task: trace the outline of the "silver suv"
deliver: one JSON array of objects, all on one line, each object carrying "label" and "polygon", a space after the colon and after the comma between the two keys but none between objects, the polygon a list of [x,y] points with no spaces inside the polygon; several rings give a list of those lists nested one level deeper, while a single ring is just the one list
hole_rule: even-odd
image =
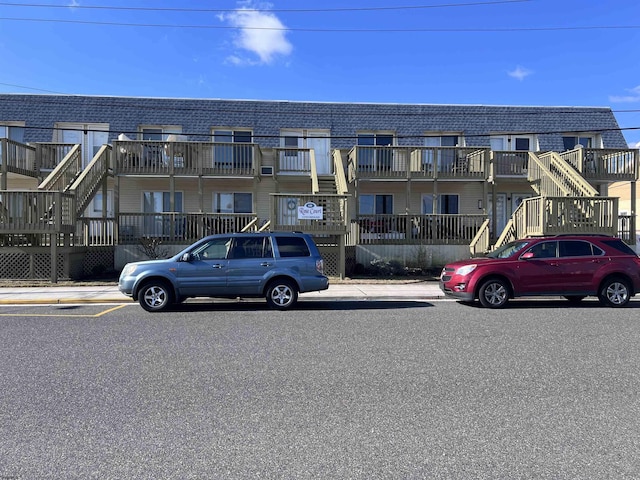
[{"label": "silver suv", "polygon": [[248,297],[265,297],[269,307],[281,310],[290,309],[297,303],[298,293],[324,290],[328,288],[328,278],[324,275],[322,258],[311,236],[300,232],[259,232],[212,235],[204,238],[168,259],[135,262],[126,264],[119,277],[119,290],[139,302],[143,309],[152,312],[161,311],[190,297],[210,297],[225,298]]}]

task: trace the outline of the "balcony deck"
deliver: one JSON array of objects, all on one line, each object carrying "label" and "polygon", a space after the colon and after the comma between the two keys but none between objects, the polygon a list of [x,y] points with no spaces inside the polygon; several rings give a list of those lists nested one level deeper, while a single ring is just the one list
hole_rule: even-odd
[{"label": "balcony deck", "polygon": [[247,143],[241,143],[158,141],[113,141],[114,175],[191,176],[236,177],[253,177],[258,175],[261,159],[260,145]]},{"label": "balcony deck", "polygon": [[376,146],[354,146],[348,154],[348,177],[351,182],[364,179],[393,179],[397,180],[420,179],[480,180],[486,180],[488,174],[489,156],[490,150],[486,148],[470,147],[412,147]]}]

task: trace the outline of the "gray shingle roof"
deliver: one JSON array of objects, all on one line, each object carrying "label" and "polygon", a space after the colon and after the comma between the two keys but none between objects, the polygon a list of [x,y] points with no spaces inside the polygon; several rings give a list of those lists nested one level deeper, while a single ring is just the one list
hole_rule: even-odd
[{"label": "gray shingle roof", "polygon": [[390,131],[396,134],[400,145],[417,145],[423,143],[420,137],[430,132],[460,132],[465,136],[467,145],[488,146],[490,133],[537,133],[541,150],[562,150],[562,133],[575,132],[602,132],[604,146],[608,148],[628,148],[611,108],[605,107],[488,106],[479,105],[378,104],[241,100],[121,97],[12,94],[0,94],[0,122],[26,121],[25,142],[46,142],[52,140],[52,128],[56,122],[91,123],[109,123],[111,141],[120,133],[132,133],[138,131],[140,125],[179,125],[190,140],[208,141],[212,126],[220,126],[252,129],[258,143],[265,146],[277,146],[281,128],[311,129],[328,129],[333,137],[332,147],[348,148],[354,145],[356,133],[362,131]]}]

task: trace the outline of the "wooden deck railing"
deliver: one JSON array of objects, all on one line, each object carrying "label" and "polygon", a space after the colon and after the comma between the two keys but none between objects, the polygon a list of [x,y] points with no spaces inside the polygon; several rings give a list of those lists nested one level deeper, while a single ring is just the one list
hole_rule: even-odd
[{"label": "wooden deck railing", "polygon": [[409,146],[405,147],[383,146],[357,146],[352,148],[348,155],[348,163],[349,181],[365,178],[377,178],[402,179],[419,178],[432,179],[438,178],[445,179],[486,179],[488,174],[489,149],[474,147],[433,147]]},{"label": "wooden deck railing", "polygon": [[546,152],[539,155],[529,151],[529,167],[528,178],[534,187],[539,186],[540,190],[538,193],[543,196],[582,196],[593,197],[598,195],[598,191],[590,184],[585,179],[574,167],[563,159],[556,152]]},{"label": "wooden deck railing", "polygon": [[77,212],[79,216],[89,204],[103,180],[112,174],[111,161],[111,156],[112,150],[110,145],[103,145],[92,160],[76,179],[70,187],[68,191],[75,195]]},{"label": "wooden deck railing", "polygon": [[[287,194],[273,193],[271,197],[271,212],[270,219],[271,229],[277,231],[304,231],[310,233],[341,234],[346,232],[347,222],[345,215],[348,195],[332,194]],[[315,219],[304,218],[307,214],[303,209],[310,201],[323,210],[320,212],[321,218]]]},{"label": "wooden deck railing", "polygon": [[5,233],[14,233],[18,234],[29,233],[73,233],[75,226],[75,199],[73,195],[61,192],[37,191],[32,190],[10,191],[0,191],[0,232]]},{"label": "wooden deck railing", "polygon": [[359,244],[402,244],[469,245],[487,220],[487,215],[479,214],[461,215],[443,214],[409,215],[404,214],[398,215],[358,215],[356,219],[352,221],[350,235],[347,243],[352,245]]},{"label": "wooden deck railing", "polygon": [[310,176],[312,171],[311,163],[312,159],[313,149],[305,148],[275,148],[276,167],[275,170],[276,175],[303,175]]},{"label": "wooden deck railing", "polygon": [[72,184],[83,169],[81,149],[81,145],[74,145],[65,157],[43,181],[38,188],[43,190],[54,191],[64,191]]},{"label": "wooden deck railing", "polygon": [[340,150],[336,149],[332,153],[334,165],[334,172],[336,185],[336,189],[338,194],[348,194],[348,186],[347,179],[343,165],[342,158]]},{"label": "wooden deck railing", "polygon": [[617,236],[623,240],[629,245],[636,245],[637,241],[637,236],[635,230],[636,229],[632,229],[632,219],[631,215],[618,215],[618,225]]},{"label": "wooden deck railing", "polygon": [[533,197],[524,200],[514,213],[511,219],[497,241],[495,246],[500,246],[512,240],[529,236],[564,234],[599,233],[610,235],[617,235],[619,227],[618,222],[618,197]]},{"label": "wooden deck railing", "polygon": [[570,164],[584,176],[587,180],[612,182],[619,181],[633,181],[638,179],[638,165],[639,151],[636,149],[601,149],[578,147],[572,150],[560,153],[559,156]]},{"label": "wooden deck railing", "polygon": [[113,141],[114,169],[114,174],[145,175],[153,174],[162,175],[186,175],[197,176],[201,175],[220,176],[254,176],[258,174],[261,161],[261,153],[259,145],[250,143],[198,142],[164,141]]},{"label": "wooden deck railing", "polygon": [[[27,176],[36,177],[39,175],[39,166],[36,160],[36,156],[35,147],[27,145],[5,138],[0,138],[0,166],[3,177],[3,183],[6,183],[6,175],[8,172]],[[6,184],[0,187],[6,189]]]},{"label": "wooden deck railing", "polygon": [[492,177],[517,177],[526,178],[527,176],[529,165],[529,151],[491,151]]},{"label": "wooden deck railing", "polygon": [[474,257],[481,255],[485,253],[489,250],[491,243],[490,224],[490,220],[487,218],[480,227],[478,231],[474,237],[471,241],[469,247],[471,256]]},{"label": "wooden deck railing", "polygon": [[167,243],[189,244],[207,235],[221,233],[232,233],[241,231],[257,218],[254,214],[232,214],[198,213],[167,212],[163,213],[119,213],[117,238],[119,244],[138,244],[141,238],[148,237],[158,238]]},{"label": "wooden deck railing", "polygon": [[64,143],[52,143],[40,142],[35,144],[35,154],[39,168],[46,171],[50,171],[56,168],[57,165],[66,157],[69,152],[76,144]]}]

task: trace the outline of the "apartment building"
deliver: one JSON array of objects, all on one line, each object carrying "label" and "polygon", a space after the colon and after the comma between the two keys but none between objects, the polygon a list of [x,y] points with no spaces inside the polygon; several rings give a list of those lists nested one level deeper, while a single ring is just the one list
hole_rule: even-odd
[{"label": "apartment building", "polygon": [[[119,269],[128,261],[155,253],[172,254],[206,234],[242,230],[301,230],[313,234],[323,253],[330,275],[343,276],[378,259],[394,260],[408,266],[436,267],[452,259],[483,252],[514,238],[529,235],[578,232],[618,234],[635,247],[635,204],[638,151],[628,148],[610,107],[560,107],[344,103],[47,95],[0,94],[1,177],[0,181],[0,274],[6,277],[77,277],[104,269]],[[617,202],[620,195],[632,200],[622,216]],[[624,194],[608,195],[612,184],[622,187]]]}]

